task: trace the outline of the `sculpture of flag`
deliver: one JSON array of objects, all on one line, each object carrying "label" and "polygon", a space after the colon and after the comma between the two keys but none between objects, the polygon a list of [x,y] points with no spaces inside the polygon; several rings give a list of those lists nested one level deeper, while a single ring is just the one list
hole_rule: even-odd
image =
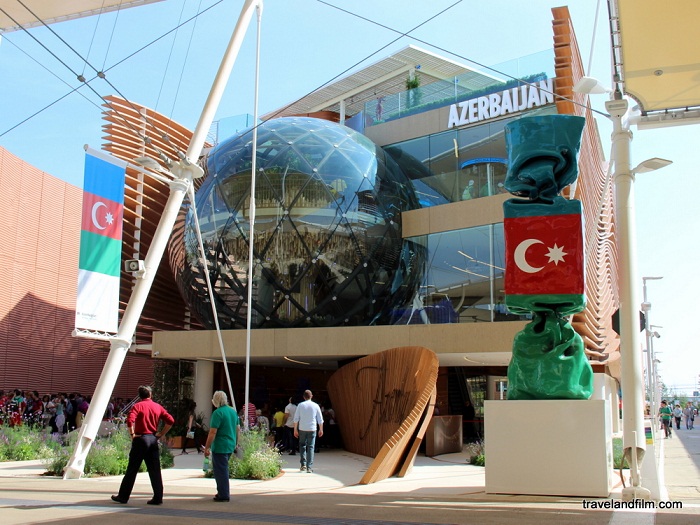
[{"label": "sculpture of flag", "polygon": [[85,158],[78,286],[75,323],[76,328],[104,332],[118,332],[119,287],[121,262],[122,231],[125,175],[126,163],[107,154],[88,148]]},{"label": "sculpture of flag", "polygon": [[544,306],[544,310],[552,310],[553,304],[559,303],[557,310],[562,316],[581,311],[585,305],[584,260],[582,209],[580,201],[559,199],[552,204],[533,204],[524,205],[504,202],[504,223],[507,270],[505,280],[506,304],[511,311],[524,313],[543,309],[537,305]]}]

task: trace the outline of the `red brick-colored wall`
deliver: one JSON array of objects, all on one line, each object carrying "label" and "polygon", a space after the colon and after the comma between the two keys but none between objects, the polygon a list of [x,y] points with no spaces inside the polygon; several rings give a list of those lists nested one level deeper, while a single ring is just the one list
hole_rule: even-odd
[{"label": "red brick-colored wall", "polygon": [[[3,204],[0,210],[0,389],[24,389],[37,390],[42,394],[61,391],[93,394],[109,349],[109,343],[72,337],[77,286],[82,190],[35,168],[4,149],[0,147],[0,186],[3,190]],[[133,398],[139,385],[151,382],[153,368],[150,356],[134,354],[127,357],[114,392],[118,396]]]}]

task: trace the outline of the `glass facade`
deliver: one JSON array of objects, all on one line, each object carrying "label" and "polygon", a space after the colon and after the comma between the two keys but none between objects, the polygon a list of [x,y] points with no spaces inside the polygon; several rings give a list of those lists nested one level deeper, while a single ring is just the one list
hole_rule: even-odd
[{"label": "glass facade", "polygon": [[[252,327],[293,327],[388,324],[488,322],[524,319],[507,312],[504,303],[504,225],[494,224],[402,240],[401,212],[506,193],[503,185],[507,171],[504,127],[520,115],[429,135],[380,148],[366,137],[347,127],[319,119],[291,117],[266,121],[258,127]],[[247,326],[247,286],[250,227],[251,135],[250,129],[218,145],[206,157],[206,179],[197,194],[197,209],[221,328],[234,328]],[[171,243],[187,262],[184,269],[175,271],[180,290],[198,319],[210,329],[215,326],[199,256],[191,208],[181,214],[184,225],[181,244]],[[553,105],[527,112],[531,115],[557,112]]]},{"label": "glass facade", "polygon": [[505,247],[503,225],[499,223],[472,228],[439,233],[412,238],[415,244],[423,245],[425,252],[425,270],[417,301],[403,310],[395,311],[393,324],[440,323],[484,322],[519,320],[526,318],[508,313],[504,304],[504,290]]},{"label": "glass facade", "polygon": [[[256,169],[252,327],[336,326],[387,323],[393,309],[410,301],[422,278],[424,246],[401,237],[401,213],[419,207],[411,183],[396,162],[370,140],[346,127],[323,120],[299,117],[270,120],[259,125]],[[209,272],[221,328],[246,327],[247,318],[248,273],[251,203],[252,132],[248,130],[214,147],[206,158],[205,181],[196,193],[197,213],[206,253],[206,269],[201,265],[191,206],[186,206],[180,217],[181,236],[174,236],[169,249],[184,251],[185,268],[175,269],[179,289],[195,314],[209,330],[215,326],[203,271]]]},{"label": "glass facade", "polygon": [[[483,197],[507,192],[503,186],[507,169],[507,164],[504,133],[504,126],[519,116],[459,129],[452,129],[439,133],[385,146],[384,149],[400,164],[419,165],[421,169],[403,169],[412,181],[421,207],[426,207]],[[556,108],[551,106],[528,112],[528,116],[550,114],[556,113]]]}]

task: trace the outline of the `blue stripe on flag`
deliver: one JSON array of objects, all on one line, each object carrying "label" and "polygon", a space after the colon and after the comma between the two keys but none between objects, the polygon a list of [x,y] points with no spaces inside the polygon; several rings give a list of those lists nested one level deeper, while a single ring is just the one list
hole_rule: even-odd
[{"label": "blue stripe on flag", "polygon": [[125,171],[124,167],[120,166],[86,153],[85,160],[85,169],[83,189],[86,192],[92,193],[101,197],[109,199],[120,204],[124,203],[124,193]]}]

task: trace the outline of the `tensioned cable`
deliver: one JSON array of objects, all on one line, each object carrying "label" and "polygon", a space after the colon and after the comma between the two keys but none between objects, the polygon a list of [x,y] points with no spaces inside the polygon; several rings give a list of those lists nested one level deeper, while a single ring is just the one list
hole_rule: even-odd
[{"label": "tensioned cable", "polygon": [[[85,56],[89,57],[93,46],[101,18],[104,8],[104,0],[103,1],[97,16],[95,25],[88,49],[87,55]],[[84,75],[85,71],[86,63],[84,63],[83,68],[82,74]]]},{"label": "tensioned cable", "polygon": [[[141,139],[149,145],[151,142],[150,138],[143,136],[139,130],[135,129],[127,119],[119,113],[119,111],[115,108],[90,85],[90,82],[99,76],[99,74],[89,81],[85,81],[84,76],[81,85],[85,85],[113,111],[126,123],[127,127],[131,128]],[[79,80],[83,75],[78,75],[63,61],[54,53],[25,28],[18,23],[14,18],[1,7],[0,6],[0,11],[4,13],[9,18],[26,33],[37,43],[65,67],[75,75]],[[20,123],[0,134],[0,138],[8,132],[23,123],[74,92],[80,89],[80,85],[56,100],[41,110],[32,115]],[[133,109],[138,112],[137,107]],[[162,153],[158,149],[153,146],[160,153]],[[152,127],[157,130],[151,123]],[[131,104],[127,99],[127,103]]]},{"label": "tensioned cable", "polygon": [[[197,13],[177,26],[158,37],[117,62],[108,68],[103,70],[103,74],[129,59],[154,44],[182,26],[190,22],[214,7],[223,2],[223,0],[219,0],[206,8],[201,12]],[[151,145],[163,156],[162,152],[151,143],[151,139],[143,135],[139,130],[134,128],[126,118],[120,114],[119,110],[115,108],[106,100],[88,85],[101,75],[97,75],[89,80],[84,82],[116,115],[124,121],[127,126],[142,140],[146,143]],[[0,134],[0,137],[28,121],[74,92],[80,89],[80,85],[67,93],[25,119]],[[0,6],[0,11],[13,21],[17,27],[19,27],[41,46],[45,49],[70,71],[75,74],[64,62],[57,57],[32,35],[8,13]],[[146,117],[146,122],[154,129],[158,131],[156,127]],[[170,144],[169,137],[165,136],[160,136]],[[133,107],[130,101],[122,95],[122,98]],[[132,108],[138,112],[137,108]]]},{"label": "tensioned cable", "polygon": [[[187,62],[192,45],[192,42],[194,37],[198,19],[195,19],[190,36],[181,71],[180,70],[180,75],[171,107],[169,117],[170,122],[172,122],[172,119],[182,83],[182,78],[183,80],[185,66]],[[201,9],[202,0],[200,0],[197,10]]]},{"label": "tensioned cable", "polygon": [[[413,36],[410,37],[414,40],[430,46],[441,51],[451,54],[478,66],[523,84],[530,85],[535,85],[469,58]],[[315,0],[318,2],[383,28],[403,36],[407,36],[418,27],[416,27],[405,33],[380,23],[334,5],[322,0]],[[586,106],[566,97],[548,91],[538,86],[537,87],[542,91],[553,95],[558,98],[572,103],[579,106],[586,108]],[[592,111],[608,118],[606,113],[591,108]],[[305,97],[302,97],[295,102],[284,107],[281,112]],[[457,4],[454,4],[447,9],[452,7]],[[429,21],[436,17],[432,17]],[[443,13],[438,13],[438,16]]]},{"label": "tensioned cable", "polygon": [[194,185],[189,183],[188,188],[195,225],[196,236],[201,257],[202,266],[207,286],[207,290],[212,308],[213,317],[222,357],[223,364],[233,408],[236,409],[231,380],[227,364],[227,362],[218,316],[215,300],[207,263],[206,253],[204,248],[196,206]]},{"label": "tensioned cable", "polygon": [[[57,79],[59,81],[72,89],[69,95],[80,88],[72,88],[72,86],[58,75],[52,71],[38,60],[25,51],[5,35],[3,35],[3,41],[4,41],[14,46],[18,51],[22,53],[28,58],[33,61],[42,68]],[[101,110],[102,108],[87,96],[77,91],[85,100]],[[45,109],[59,101],[55,101],[43,109]],[[63,95],[60,100],[68,95]]]},{"label": "tensioned cable", "polygon": [[121,8],[122,4],[120,2],[120,5],[115,16],[114,24],[112,25],[112,29],[105,54],[102,66],[103,72],[107,61],[107,58],[109,53],[116,29],[120,13],[121,13]]},{"label": "tensioned cable", "polygon": [[[283,107],[273,114],[271,118],[272,118],[303,99],[312,93],[326,86],[354,68],[393,44],[405,36],[407,36],[412,32],[446,12],[462,2],[462,0],[458,0],[458,1],[447,7],[404,33],[392,29],[392,31],[399,33],[399,36],[344,70],[301,97]],[[260,124],[254,123],[254,129]],[[377,25],[382,25],[377,23]]]},{"label": "tensioned cable", "polygon": [[[120,97],[125,100],[134,111],[138,113],[139,111],[131,102],[106,76],[105,72],[101,71],[96,68],[67,42],[59,35],[35,13],[20,0],[16,0],[45,27],[85,63],[94,70],[97,76],[105,81],[111,88],[115,90]],[[22,28],[26,33],[32,37],[35,41],[56,58],[74,74],[73,70],[62,61],[42,43],[24,28]],[[150,126],[154,131],[158,131],[155,125],[146,117],[146,124]],[[81,74],[75,76],[80,82],[85,83],[87,79]],[[110,108],[114,110],[104,98],[91,88],[94,93],[107,103]]]},{"label": "tensioned cable", "polygon": [[[159,103],[165,84],[167,73],[172,57],[175,45],[177,38],[177,34],[179,31],[179,25],[182,19],[184,12],[186,4],[186,0],[183,0],[181,9],[178,21],[178,30],[176,30],[173,40],[171,44],[170,49],[164,70],[164,72],[159,90],[154,109],[158,112]],[[201,7],[201,1],[200,4]]]},{"label": "tensioned cable", "polygon": [[599,11],[601,0],[597,0],[595,15],[594,20],[594,24],[592,34],[591,45],[588,64],[588,68],[586,70],[586,75],[591,75],[592,62],[595,44],[596,34],[598,23]]}]

